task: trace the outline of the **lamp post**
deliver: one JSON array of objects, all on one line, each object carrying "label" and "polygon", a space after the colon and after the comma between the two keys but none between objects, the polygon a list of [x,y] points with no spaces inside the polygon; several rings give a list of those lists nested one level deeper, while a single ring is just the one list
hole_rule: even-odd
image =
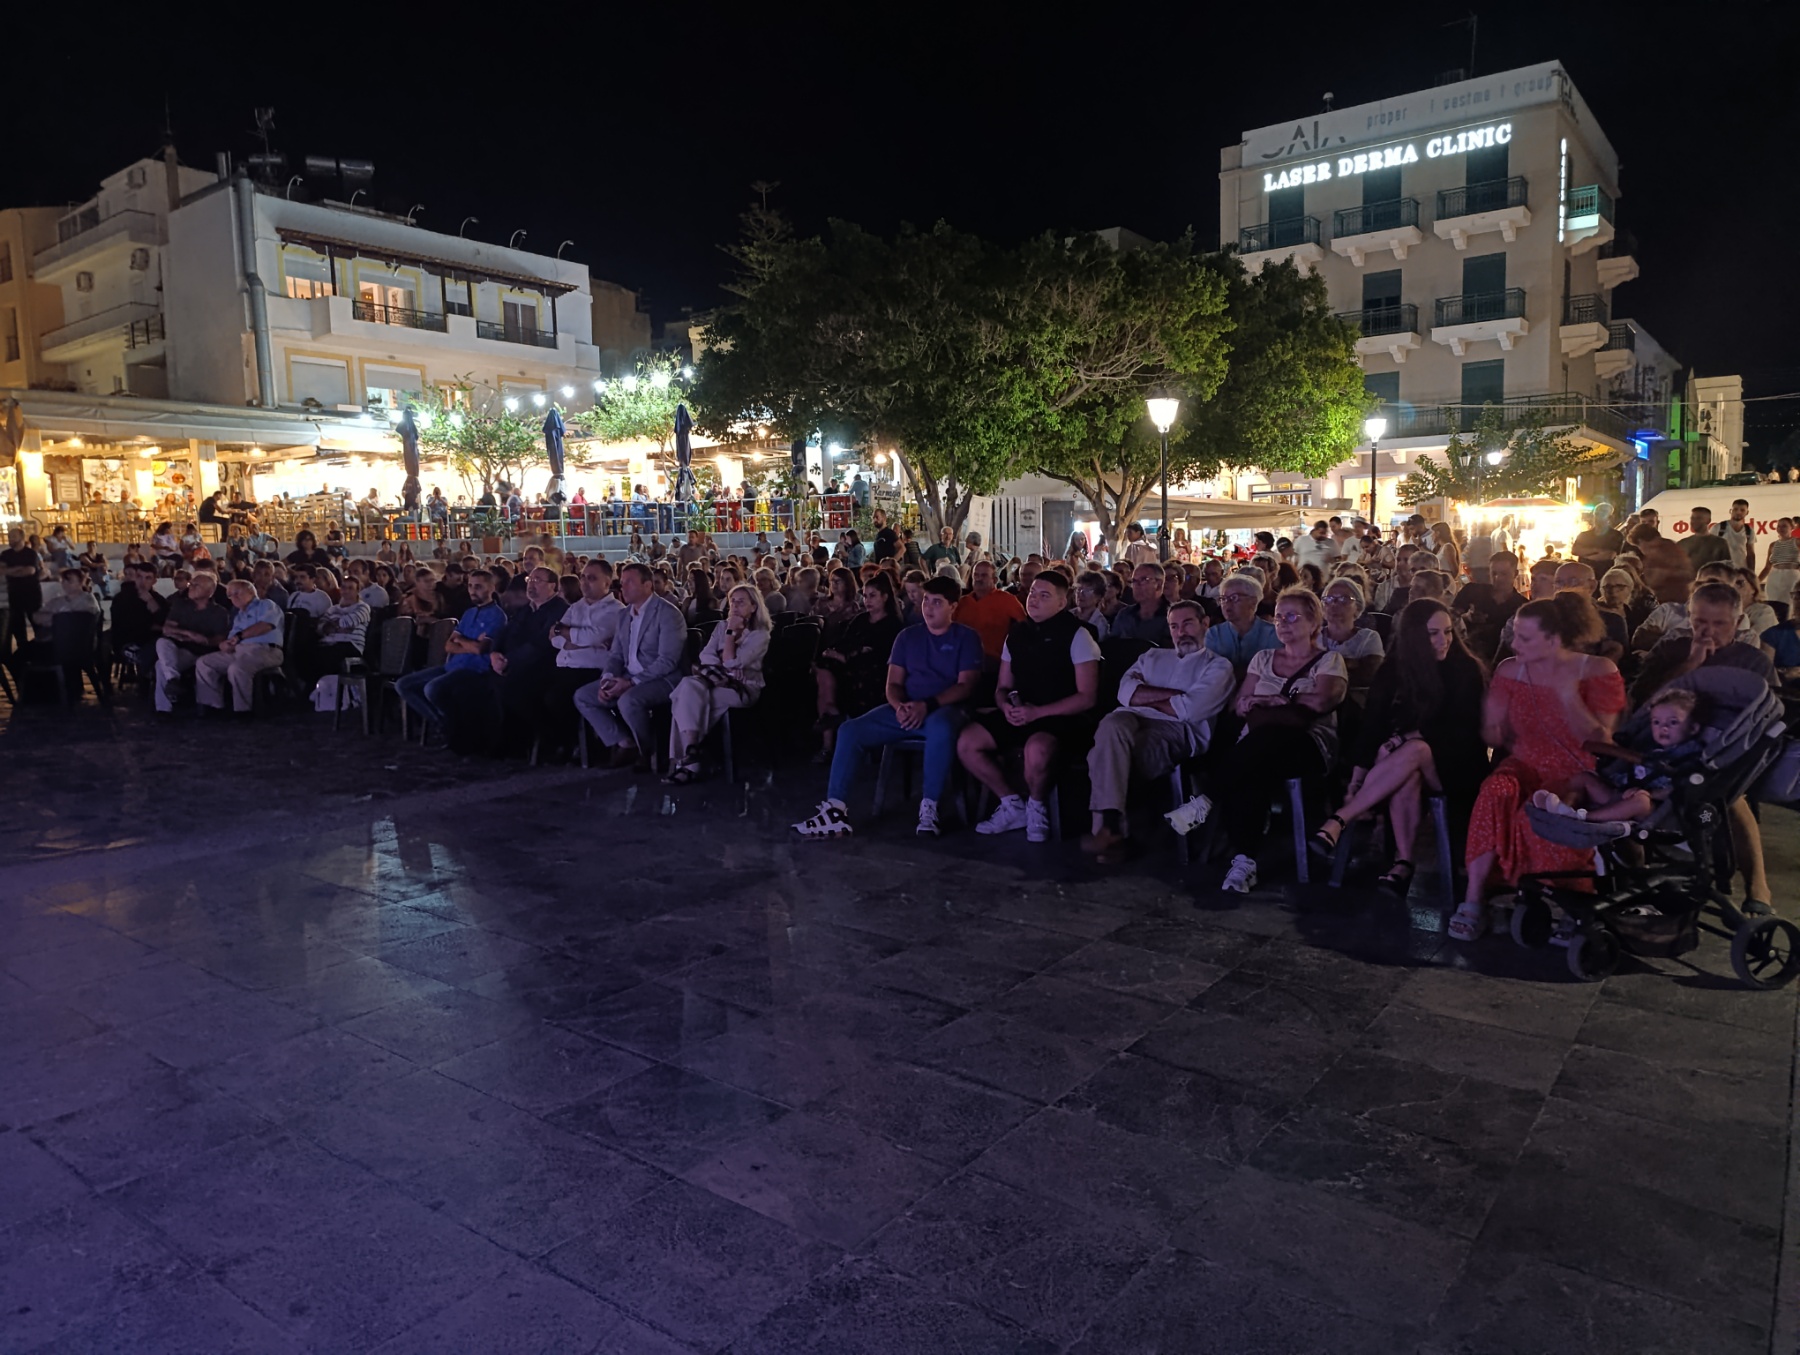
[{"label": "lamp post", "polygon": [[1385,433],[1388,421],[1380,416],[1371,416],[1365,420],[1365,433],[1370,443],[1370,478],[1371,482],[1370,503],[1370,520],[1375,526],[1380,527],[1378,512],[1378,442]]},{"label": "lamp post", "polygon": [[1169,524],[1168,473],[1168,434],[1179,412],[1179,400],[1169,396],[1149,397],[1146,402],[1150,418],[1159,431],[1161,448],[1160,475],[1161,488],[1158,545],[1159,560],[1166,563],[1170,556],[1171,540]]},{"label": "lamp post", "polygon": [[1477,472],[1477,485],[1478,503],[1485,503],[1483,462],[1488,467],[1498,468],[1504,458],[1505,453],[1501,450],[1496,449],[1487,452],[1478,458],[1476,466]]}]

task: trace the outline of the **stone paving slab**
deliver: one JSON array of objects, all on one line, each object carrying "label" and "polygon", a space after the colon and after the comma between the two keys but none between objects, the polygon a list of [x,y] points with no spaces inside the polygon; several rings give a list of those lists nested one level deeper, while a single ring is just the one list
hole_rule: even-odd
[{"label": "stone paving slab", "polygon": [[[1749,1352],[1793,1353],[1797,1217],[1790,1178],[1796,994],[1744,991],[1716,933],[1695,954],[1579,985],[1553,953],[1447,943],[1428,875],[1409,906],[1360,891],[1270,882],[1248,899],[1223,899],[1160,850],[1108,875],[1073,850],[957,835],[921,843],[898,812],[846,843],[797,843],[784,832],[818,788],[806,766],[671,792],[644,777],[466,761],[288,715],[259,727],[151,721],[128,705],[15,716],[0,734],[20,806],[0,858],[0,1350],[238,1351],[997,1352]],[[1764,817],[1779,901],[1797,897],[1800,835],[1785,810]]]}]

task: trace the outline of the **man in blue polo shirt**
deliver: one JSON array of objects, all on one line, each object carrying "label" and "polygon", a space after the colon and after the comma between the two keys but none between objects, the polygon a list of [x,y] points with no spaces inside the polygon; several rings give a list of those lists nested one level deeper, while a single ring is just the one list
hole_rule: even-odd
[{"label": "man in blue polo shirt", "polygon": [[981,676],[983,654],[980,636],[971,628],[952,621],[962,591],[954,579],[940,575],[925,582],[920,604],[922,622],[905,628],[895,641],[889,660],[885,703],[839,726],[826,796],[814,816],[793,827],[805,837],[847,836],[851,829],[844,802],[865,751],[922,735],[925,742],[923,788],[917,830],[922,836],[938,834],[937,807],[955,762],[957,738],[967,718],[963,705],[972,695]]},{"label": "man in blue polo shirt", "polygon": [[448,677],[461,672],[478,673],[492,670],[486,652],[507,621],[507,614],[493,599],[493,575],[484,569],[468,573],[467,582],[472,606],[464,612],[446,644],[444,663],[402,676],[395,682],[396,691],[409,707],[425,719],[442,727],[446,717],[437,701]]},{"label": "man in blue polo shirt", "polygon": [[229,680],[236,711],[246,714],[251,712],[256,674],[266,669],[280,666],[283,660],[283,615],[274,602],[258,596],[256,588],[248,579],[234,579],[225,589],[234,613],[228,634],[215,651],[203,655],[195,663],[197,701],[200,707],[216,710],[225,709],[224,684]]}]

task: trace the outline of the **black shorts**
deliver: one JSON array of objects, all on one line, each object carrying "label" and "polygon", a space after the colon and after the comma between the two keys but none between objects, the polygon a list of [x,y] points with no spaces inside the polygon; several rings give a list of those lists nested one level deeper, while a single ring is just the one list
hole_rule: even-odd
[{"label": "black shorts", "polygon": [[988,731],[999,749],[1006,751],[1020,751],[1032,735],[1042,733],[1055,736],[1059,742],[1061,756],[1067,756],[1071,751],[1084,752],[1093,739],[1094,722],[1083,715],[1045,717],[1021,726],[1013,726],[999,709],[976,715],[976,722]]}]

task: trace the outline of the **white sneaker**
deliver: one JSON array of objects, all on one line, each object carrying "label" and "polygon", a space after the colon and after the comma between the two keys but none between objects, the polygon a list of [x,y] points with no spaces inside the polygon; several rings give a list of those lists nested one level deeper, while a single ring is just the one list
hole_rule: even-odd
[{"label": "white sneaker", "polygon": [[1165,818],[1177,832],[1184,836],[1206,822],[1214,805],[1210,797],[1203,793],[1194,796],[1172,811],[1165,814]]},{"label": "white sneaker", "polygon": [[853,831],[843,802],[833,799],[826,799],[820,803],[813,816],[792,826],[794,831],[804,837],[819,838],[849,836]]},{"label": "white sneaker", "polygon": [[1025,807],[1025,824],[1027,841],[1031,843],[1047,843],[1051,837],[1051,817],[1047,803],[1035,800],[1027,800]]},{"label": "white sneaker", "polygon": [[916,834],[923,836],[937,836],[940,832],[938,821],[938,808],[937,801],[930,799],[921,799]]},{"label": "white sneaker", "polygon": [[990,817],[976,825],[975,832],[985,835],[1000,834],[1028,827],[1028,816],[1025,802],[1021,796],[1009,795],[1001,800]]},{"label": "white sneaker", "polygon": [[1221,883],[1221,889],[1228,892],[1247,894],[1256,888],[1258,880],[1256,861],[1245,855],[1238,855],[1233,858],[1231,866]]}]

